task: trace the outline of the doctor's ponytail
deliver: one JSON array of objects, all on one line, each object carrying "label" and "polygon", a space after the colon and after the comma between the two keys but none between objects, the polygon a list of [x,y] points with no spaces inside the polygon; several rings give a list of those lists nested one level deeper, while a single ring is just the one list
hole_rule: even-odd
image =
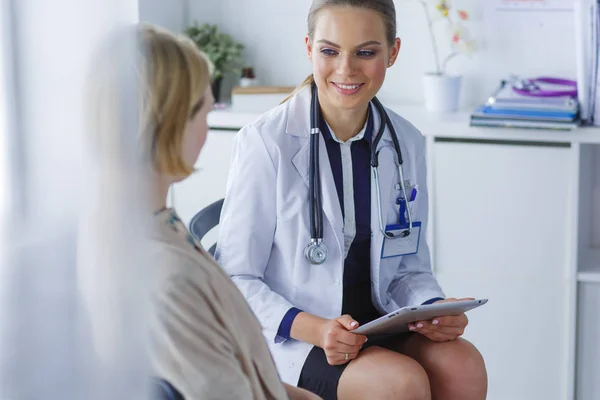
[{"label": "doctor's ponytail", "polygon": [[288,101],[295,96],[298,92],[302,90],[303,88],[312,86],[315,82],[313,74],[310,74],[302,83],[295,88],[293,92],[284,99],[281,103],[282,104]]},{"label": "doctor's ponytail", "polygon": [[[333,7],[351,7],[366,10],[371,10],[379,13],[383,20],[386,30],[386,36],[389,47],[394,43],[397,33],[396,12],[393,0],[313,0],[311,6],[307,19],[308,29],[308,38],[312,44],[315,29],[319,12],[326,8]],[[284,103],[289,100],[305,87],[310,86],[316,81],[311,73],[282,103]]]}]

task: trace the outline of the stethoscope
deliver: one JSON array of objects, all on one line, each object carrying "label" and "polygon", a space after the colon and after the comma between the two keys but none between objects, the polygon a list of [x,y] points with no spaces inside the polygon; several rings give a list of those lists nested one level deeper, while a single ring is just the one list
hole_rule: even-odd
[{"label": "stethoscope", "polygon": [[[521,79],[514,77],[511,83],[514,92],[524,96],[541,97],[557,97],[564,96],[577,97],[578,93],[577,88],[577,82],[572,80],[560,78],[544,77],[529,79]],[[542,89],[537,83],[553,84],[552,85],[565,87],[564,89],[546,90]]]},{"label": "stethoscope", "polygon": [[[311,112],[309,180],[310,204],[310,223],[311,239],[309,244],[305,247],[304,254],[307,260],[314,265],[319,265],[326,261],[328,253],[327,247],[323,242],[323,220],[322,197],[319,162],[319,141],[320,131],[319,124],[321,113],[316,85],[312,86]],[[403,198],[407,200],[406,190],[402,166],[403,162],[399,141],[392,123],[382,104],[374,96],[372,102],[380,117],[381,123],[377,135],[372,139],[370,162],[376,187],[379,225],[380,230],[387,239],[405,238],[411,234],[413,225],[410,207],[406,207],[408,222],[408,228],[396,234],[386,231],[382,214],[382,206],[378,168],[379,167],[377,146],[385,131],[386,126],[389,130],[397,157],[396,164],[399,172],[400,182],[396,187],[401,189]]]}]

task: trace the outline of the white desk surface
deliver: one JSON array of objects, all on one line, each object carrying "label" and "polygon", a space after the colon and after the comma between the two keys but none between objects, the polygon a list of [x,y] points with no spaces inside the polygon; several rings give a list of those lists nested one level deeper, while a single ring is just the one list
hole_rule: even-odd
[{"label": "white desk surface", "polygon": [[[500,128],[470,127],[469,122],[470,111],[461,111],[454,113],[447,113],[439,114],[427,112],[422,106],[402,105],[393,105],[386,105],[400,115],[408,120],[420,130],[424,135],[442,138],[453,138],[483,140],[520,141],[549,142],[586,143],[600,144],[600,127],[584,127],[569,131]],[[247,112],[237,112],[230,109],[220,109],[209,113],[208,120],[209,127],[213,129],[224,129],[237,130],[258,118],[261,113]]]}]

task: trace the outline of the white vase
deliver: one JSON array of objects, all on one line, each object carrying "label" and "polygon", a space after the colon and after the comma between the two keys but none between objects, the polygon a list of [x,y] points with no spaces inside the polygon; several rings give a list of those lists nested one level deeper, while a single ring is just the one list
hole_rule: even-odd
[{"label": "white vase", "polygon": [[239,84],[240,87],[247,87],[258,86],[258,82],[256,78],[241,78]]},{"label": "white vase", "polygon": [[423,76],[423,85],[425,100],[425,107],[427,111],[434,112],[452,112],[458,110],[461,82],[461,76],[454,76],[442,74],[428,73]]}]

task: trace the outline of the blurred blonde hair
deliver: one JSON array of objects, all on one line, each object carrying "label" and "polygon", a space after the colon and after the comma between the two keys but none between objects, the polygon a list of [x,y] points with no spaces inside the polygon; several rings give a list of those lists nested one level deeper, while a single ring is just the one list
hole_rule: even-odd
[{"label": "blurred blonde hair", "polygon": [[140,29],[143,35],[146,52],[142,73],[143,109],[140,124],[140,141],[145,151],[150,151],[149,155],[158,171],[175,176],[187,176],[193,172],[193,166],[186,165],[180,157],[184,132],[188,121],[201,107],[205,91],[209,84],[212,67],[208,59],[189,38],[177,36],[148,25],[142,25]]},{"label": "blurred blonde hair", "polygon": [[153,210],[149,195],[152,185],[151,170],[173,176],[187,176],[194,168],[185,164],[181,157],[183,137],[188,121],[198,109],[210,80],[212,65],[189,39],[177,36],[149,25],[139,24],[118,28],[99,39],[99,46],[93,53],[87,85],[87,104],[90,146],[86,159],[90,164],[83,191],[78,243],[78,283],[82,299],[88,312],[95,350],[103,363],[118,369],[131,347],[132,330],[142,327],[153,311],[148,298],[154,275],[148,268],[153,252],[147,241],[153,233],[154,226],[149,219]]},{"label": "blurred blonde hair", "polygon": [[213,66],[207,56],[187,37],[174,34],[146,23],[140,23],[132,30],[120,31],[110,37],[103,45],[95,58],[90,96],[93,128],[97,147],[105,161],[122,162],[124,153],[128,153],[134,143],[128,143],[137,132],[136,141],[137,155],[145,162],[149,162],[157,172],[173,176],[185,177],[193,172],[193,166],[187,165],[181,158],[183,138],[187,123],[201,107],[205,91],[209,87]]}]

